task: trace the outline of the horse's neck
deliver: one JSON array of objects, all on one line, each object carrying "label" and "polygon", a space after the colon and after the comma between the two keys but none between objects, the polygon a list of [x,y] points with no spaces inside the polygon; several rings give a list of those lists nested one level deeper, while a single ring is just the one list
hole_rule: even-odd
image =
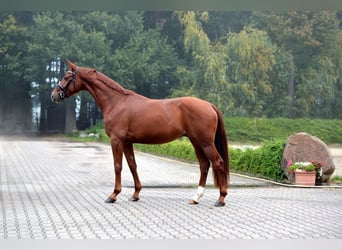
[{"label": "horse's neck", "polygon": [[124,95],[128,95],[130,91],[124,88],[119,84],[107,76],[102,73],[98,72],[97,73],[97,80],[100,81],[108,87],[113,90],[118,92],[120,94]]},{"label": "horse's neck", "polygon": [[91,82],[86,82],[86,88],[88,91],[94,98],[97,104],[101,109],[104,115],[106,114],[107,110],[111,110],[117,103],[121,102],[129,95],[135,94],[133,92],[125,89],[117,83],[108,77],[101,73],[97,71],[97,77]]}]

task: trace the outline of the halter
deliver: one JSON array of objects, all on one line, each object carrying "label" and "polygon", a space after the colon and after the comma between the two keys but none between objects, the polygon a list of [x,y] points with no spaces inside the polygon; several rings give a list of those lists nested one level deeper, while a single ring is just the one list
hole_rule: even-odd
[{"label": "halter", "polygon": [[62,92],[59,92],[58,95],[61,100],[62,100],[68,97],[66,93],[70,84],[73,82],[74,83],[74,87],[76,90],[75,81],[76,74],[79,68],[77,67],[75,71],[69,71],[66,73],[70,73],[72,74],[71,78],[69,78],[64,88],[61,84],[61,81],[59,82],[57,86]]}]

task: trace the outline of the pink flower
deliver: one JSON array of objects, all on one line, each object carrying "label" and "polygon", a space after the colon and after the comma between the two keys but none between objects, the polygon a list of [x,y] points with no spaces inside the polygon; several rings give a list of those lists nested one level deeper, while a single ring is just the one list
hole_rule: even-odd
[{"label": "pink flower", "polygon": [[292,161],[290,159],[287,163],[287,167],[290,167],[292,165]]}]

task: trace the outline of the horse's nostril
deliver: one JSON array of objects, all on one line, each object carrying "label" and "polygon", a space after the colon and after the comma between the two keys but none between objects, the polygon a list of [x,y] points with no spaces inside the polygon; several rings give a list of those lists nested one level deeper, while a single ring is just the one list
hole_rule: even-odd
[{"label": "horse's nostril", "polygon": [[52,95],[51,97],[51,101],[57,103],[58,100],[56,96]]}]

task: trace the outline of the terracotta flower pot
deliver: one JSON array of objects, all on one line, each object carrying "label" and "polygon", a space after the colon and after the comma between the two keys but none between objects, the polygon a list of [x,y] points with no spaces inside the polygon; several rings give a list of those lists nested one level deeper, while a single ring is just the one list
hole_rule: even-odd
[{"label": "terracotta flower pot", "polygon": [[310,172],[304,171],[297,171],[299,170],[295,171],[295,183],[298,185],[302,185],[315,186],[316,176],[316,171],[308,171]]}]

